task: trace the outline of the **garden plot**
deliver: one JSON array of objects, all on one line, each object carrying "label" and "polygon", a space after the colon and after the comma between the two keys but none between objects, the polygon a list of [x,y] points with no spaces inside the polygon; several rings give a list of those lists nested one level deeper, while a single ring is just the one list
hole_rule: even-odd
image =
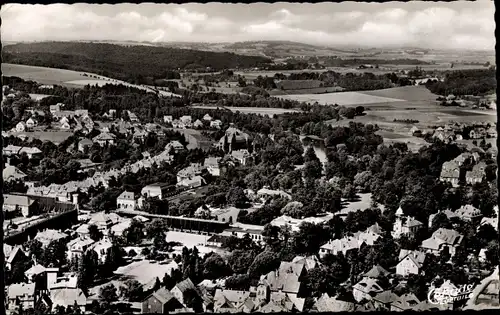
[{"label": "garden plot", "polygon": [[331,105],[335,104],[347,106],[352,105],[360,105],[376,103],[386,103],[406,101],[403,99],[392,98],[370,95],[358,92],[339,92],[337,93],[313,94],[305,94],[287,95],[279,96],[280,98],[285,99],[294,100],[302,102],[313,103],[317,102],[322,105],[330,104]]}]

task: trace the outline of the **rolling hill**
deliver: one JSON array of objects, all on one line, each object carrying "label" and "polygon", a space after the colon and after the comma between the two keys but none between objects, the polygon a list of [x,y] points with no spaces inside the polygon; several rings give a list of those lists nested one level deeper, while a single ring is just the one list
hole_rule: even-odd
[{"label": "rolling hill", "polygon": [[143,78],[149,77],[155,79],[172,78],[172,72],[180,69],[203,70],[209,67],[215,70],[242,68],[249,68],[272,62],[269,58],[257,56],[247,56],[226,52],[214,52],[142,45],[132,45],[128,46],[103,43],[65,42],[41,42],[37,43],[26,43],[3,46],[2,58],[5,63],[23,64],[27,65],[49,67],[91,72],[130,82],[143,83]]}]

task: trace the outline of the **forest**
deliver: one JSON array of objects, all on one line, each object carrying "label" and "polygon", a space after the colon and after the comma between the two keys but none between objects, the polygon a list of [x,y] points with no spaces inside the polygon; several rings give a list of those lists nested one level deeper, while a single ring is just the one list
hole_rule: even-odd
[{"label": "forest", "polygon": [[483,70],[467,70],[451,71],[446,73],[444,81],[428,80],[425,86],[433,93],[446,96],[452,94],[456,96],[471,95],[482,95],[496,91],[497,84],[496,77],[496,69],[485,69]]},{"label": "forest", "polygon": [[9,63],[58,68],[87,72],[91,72],[136,84],[148,84],[146,78],[155,79],[171,79],[176,77],[167,71],[187,69],[194,70],[211,68],[211,70],[218,70],[242,68],[250,68],[269,63],[270,59],[257,56],[246,56],[229,53],[212,52],[148,46],[123,46],[110,44],[96,43],[50,42],[19,44],[4,46],[2,53],[2,62]]}]

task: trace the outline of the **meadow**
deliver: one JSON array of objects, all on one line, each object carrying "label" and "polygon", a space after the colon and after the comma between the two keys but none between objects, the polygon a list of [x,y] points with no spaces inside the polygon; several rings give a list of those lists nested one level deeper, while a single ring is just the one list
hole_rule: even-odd
[{"label": "meadow", "polygon": [[331,105],[336,104],[345,106],[354,105],[361,105],[375,103],[384,103],[397,102],[404,101],[404,99],[400,99],[370,95],[360,92],[334,92],[336,93],[314,94],[301,94],[289,95],[277,96],[284,99],[296,100],[303,102],[313,103],[317,102],[322,105]]},{"label": "meadow", "polygon": [[[81,72],[63,69],[42,67],[13,64],[2,63],[1,68],[3,76],[14,76],[19,77],[25,80],[30,80],[35,81],[41,84],[50,85],[59,85],[71,88],[80,88],[86,85],[96,85],[101,86],[107,84],[123,84],[123,85],[154,92],[154,90],[145,86],[132,84],[122,81],[87,72]],[[164,91],[159,92],[164,96],[178,96],[172,93]]]},{"label": "meadow", "polygon": [[271,108],[256,107],[225,107],[225,108],[230,110],[233,112],[240,112],[246,114],[252,113],[262,115],[268,115],[269,117],[273,117],[274,115],[278,115],[286,113],[300,112],[300,110],[294,109]]}]

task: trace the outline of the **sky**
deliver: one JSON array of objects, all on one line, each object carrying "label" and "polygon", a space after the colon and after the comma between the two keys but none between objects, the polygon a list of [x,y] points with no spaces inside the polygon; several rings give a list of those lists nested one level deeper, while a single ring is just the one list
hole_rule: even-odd
[{"label": "sky", "polygon": [[370,3],[354,2],[306,4],[280,2],[276,3],[232,4],[213,3],[205,4],[130,4],[110,5],[88,4],[59,4],[43,5],[9,4],[2,6],[0,14],[2,20],[1,37],[3,41],[38,41],[97,40],[168,42],[228,42],[270,40],[282,40],[334,47],[374,47],[378,48],[401,47],[413,47],[437,49],[493,50],[495,46],[494,1],[480,0],[471,2],[460,1],[450,2],[407,2]]}]

